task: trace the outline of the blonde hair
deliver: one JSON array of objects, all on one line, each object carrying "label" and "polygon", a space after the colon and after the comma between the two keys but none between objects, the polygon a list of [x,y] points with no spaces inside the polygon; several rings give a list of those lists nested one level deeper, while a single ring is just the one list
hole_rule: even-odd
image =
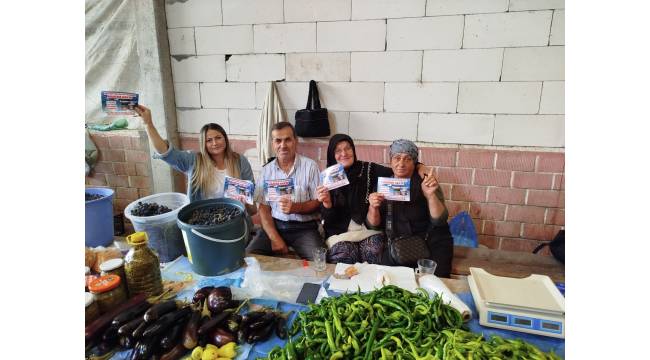
[{"label": "blonde hair", "polygon": [[228,137],[225,131],[220,125],[214,123],[210,123],[203,126],[200,131],[199,144],[200,151],[196,154],[196,159],[193,173],[190,181],[195,193],[199,190],[212,189],[215,184],[214,168],[216,164],[210,155],[206,152],[206,136],[208,130],[215,130],[222,134],[226,143],[224,155],[224,160],[226,175],[237,178],[240,178],[240,155],[231,149]]}]

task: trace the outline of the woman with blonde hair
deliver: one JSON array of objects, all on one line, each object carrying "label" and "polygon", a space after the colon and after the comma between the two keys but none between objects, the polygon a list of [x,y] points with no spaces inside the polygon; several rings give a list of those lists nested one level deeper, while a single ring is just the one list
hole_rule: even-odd
[{"label": "woman with blonde hair", "polygon": [[[191,201],[223,197],[225,176],[227,176],[255,182],[249,161],[242,155],[235,152],[231,149],[227,134],[220,125],[213,123],[206,124],[200,129],[199,145],[199,152],[183,151],[174,149],[172,145],[161,137],[153,124],[150,109],[138,104],[134,109],[143,120],[147,134],[156,152],[154,158],[161,159],[177,170],[187,175],[187,194]],[[256,212],[256,206],[246,204],[247,212],[252,215]]]}]

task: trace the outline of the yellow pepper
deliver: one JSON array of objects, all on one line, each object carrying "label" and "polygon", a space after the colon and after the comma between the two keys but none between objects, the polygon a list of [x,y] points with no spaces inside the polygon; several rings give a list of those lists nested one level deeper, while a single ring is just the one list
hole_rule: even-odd
[{"label": "yellow pepper", "polygon": [[220,348],[217,352],[218,356],[222,358],[226,358],[231,359],[235,358],[237,354],[236,351],[236,343],[234,342],[229,342]]}]

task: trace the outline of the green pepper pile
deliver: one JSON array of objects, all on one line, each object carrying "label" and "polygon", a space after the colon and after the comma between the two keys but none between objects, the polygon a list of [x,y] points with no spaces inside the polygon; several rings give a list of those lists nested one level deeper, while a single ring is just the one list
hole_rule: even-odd
[{"label": "green pepper pile", "polygon": [[296,359],[315,360],[353,359],[357,360],[386,359],[440,360],[447,359],[495,360],[506,359],[556,360],[560,358],[552,353],[548,354],[521,340],[506,340],[494,335],[488,341],[481,336],[462,329],[463,321],[460,312],[444,303],[440,296],[431,297],[421,288],[415,294],[395,286],[387,286],[366,294],[356,293],[326,298],[318,305],[309,304],[309,311],[299,313],[289,332],[292,337],[301,331],[300,335],[294,340],[290,339],[284,348],[276,347],[271,350],[266,359],[271,360],[292,360]]}]

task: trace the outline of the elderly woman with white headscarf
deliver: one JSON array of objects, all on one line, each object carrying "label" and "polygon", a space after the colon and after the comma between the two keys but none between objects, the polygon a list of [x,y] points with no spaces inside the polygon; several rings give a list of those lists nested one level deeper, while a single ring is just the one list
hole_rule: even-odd
[{"label": "elderly woman with white headscarf", "polygon": [[[412,235],[419,235],[425,241],[430,253],[429,257],[437,263],[435,274],[446,278],[450,275],[453,252],[453,240],[447,223],[448,215],[443,193],[433,173],[433,169],[424,179],[420,178],[414,170],[418,159],[418,148],[412,141],[400,139],[392,143],[389,150],[390,164],[394,177],[399,178],[410,179],[410,201],[406,202],[396,201],[392,202],[392,236],[396,237]],[[385,228],[387,216],[387,202],[381,193],[375,192],[369,195],[369,206],[365,224],[370,228]],[[384,246],[383,263],[387,265],[396,265],[389,255],[388,246]]]}]

